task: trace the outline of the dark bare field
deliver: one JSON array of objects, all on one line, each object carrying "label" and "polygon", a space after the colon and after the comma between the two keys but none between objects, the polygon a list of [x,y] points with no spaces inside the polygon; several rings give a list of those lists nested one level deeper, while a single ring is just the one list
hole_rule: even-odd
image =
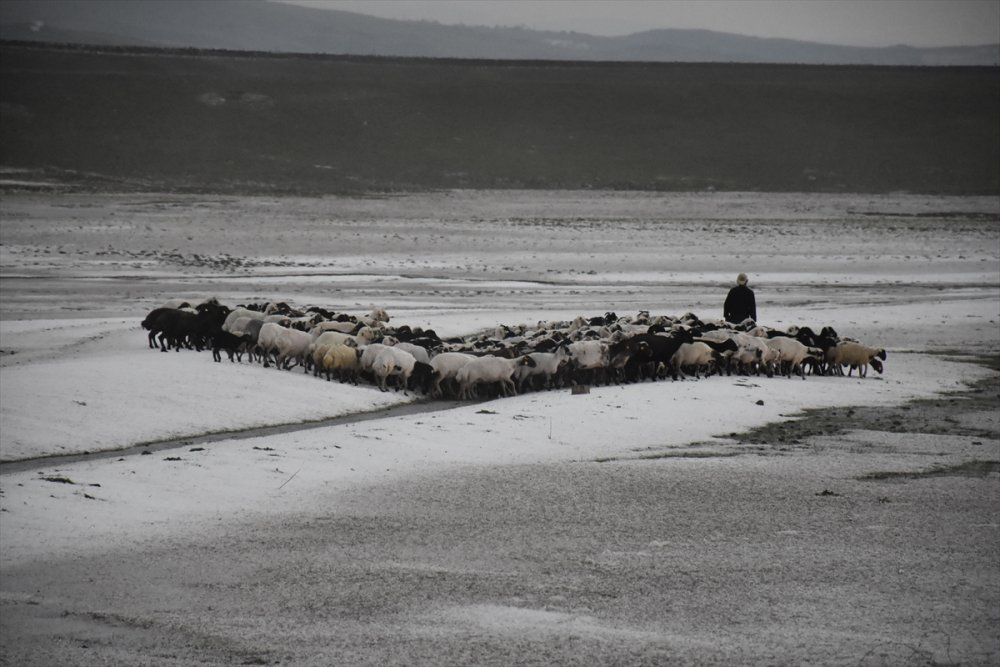
[{"label": "dark bare field", "polygon": [[66,182],[86,189],[311,194],[438,188],[483,188],[881,192],[899,191],[954,194],[1000,193],[1000,93],[996,68],[936,68],[697,64],[509,62],[264,55],[251,53],[72,48],[5,43],[0,54],[2,163],[12,180]]}]

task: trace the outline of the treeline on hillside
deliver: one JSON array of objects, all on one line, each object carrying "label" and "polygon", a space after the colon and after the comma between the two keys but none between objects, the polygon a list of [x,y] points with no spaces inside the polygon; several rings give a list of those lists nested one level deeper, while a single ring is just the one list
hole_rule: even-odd
[{"label": "treeline on hillside", "polygon": [[862,192],[905,191],[954,194],[1000,193],[1000,91],[996,68],[937,68],[720,64],[512,62],[284,55],[117,47],[63,48],[5,42],[0,48],[2,165],[74,180],[99,189],[135,188],[180,191],[326,193],[445,188],[528,188]]}]

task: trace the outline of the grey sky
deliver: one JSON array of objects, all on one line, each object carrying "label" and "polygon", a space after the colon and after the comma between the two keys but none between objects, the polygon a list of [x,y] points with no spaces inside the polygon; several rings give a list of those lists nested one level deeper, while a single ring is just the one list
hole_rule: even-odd
[{"label": "grey sky", "polygon": [[521,26],[541,30],[574,31],[598,35],[620,35],[660,28],[700,28],[763,37],[780,37],[827,43],[861,46],[885,46],[901,44],[922,47],[1000,43],[1000,0],[280,0],[311,7],[336,9],[405,20],[430,20],[445,24]]}]

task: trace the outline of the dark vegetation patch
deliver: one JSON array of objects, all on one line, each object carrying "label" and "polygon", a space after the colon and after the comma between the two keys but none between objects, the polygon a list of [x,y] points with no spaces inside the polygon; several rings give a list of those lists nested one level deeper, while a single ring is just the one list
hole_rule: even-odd
[{"label": "dark vegetation patch", "polygon": [[591,460],[595,463],[614,463],[632,461],[639,461],[669,459],[706,459],[735,457],[740,455],[744,452],[736,451],[704,451],[706,450],[688,451],[673,449],[668,451],[654,452],[643,454],[637,456],[607,457],[602,457]]},{"label": "dark vegetation patch", "polygon": [[[1000,435],[994,431],[961,424],[956,416],[961,413],[1000,411],[1000,374],[993,374],[970,385],[967,389],[946,394],[934,398],[916,400],[900,406],[858,406],[804,410],[794,419],[769,424],[740,433],[731,433],[728,437],[742,444],[765,445],[801,445],[809,437],[833,435],[853,430],[866,430],[896,433],[918,433],[967,436],[977,438],[994,439]],[[984,355],[962,359],[1000,370],[1000,355]]]},{"label": "dark vegetation patch", "polygon": [[66,477],[60,476],[50,476],[40,478],[44,481],[66,484],[76,484],[72,480]]},{"label": "dark vegetation patch", "polygon": [[878,192],[897,191],[991,195],[1000,191],[1000,107],[995,68],[749,65],[739,64],[498,62],[482,61],[238,56],[129,49],[77,51],[4,42],[0,47],[0,74],[4,83],[0,128],[4,167],[32,170],[38,180],[93,190],[315,194],[451,188],[490,188]]},{"label": "dark vegetation patch", "polygon": [[952,466],[938,466],[922,471],[883,471],[869,473],[858,478],[864,481],[885,481],[952,476],[977,477],[986,477],[992,474],[1000,474],[1000,461],[991,461],[975,460]]}]

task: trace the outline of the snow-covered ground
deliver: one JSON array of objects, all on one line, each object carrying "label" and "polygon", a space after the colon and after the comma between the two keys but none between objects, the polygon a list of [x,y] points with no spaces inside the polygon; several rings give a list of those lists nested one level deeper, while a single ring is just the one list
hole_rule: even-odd
[{"label": "snow-covered ground", "polygon": [[[280,372],[246,364],[213,363],[207,354],[150,351],[138,323],[145,311],[169,295],[218,296],[230,304],[259,295],[304,305],[387,306],[396,323],[434,327],[442,336],[629,307],[712,318],[733,273],[748,269],[758,293],[762,323],[826,325],[890,350],[884,378],[726,379],[597,388],[588,396],[555,391],[432,413],[251,440],[216,442],[199,452],[176,451],[182,461],[166,462],[161,455],[58,466],[3,476],[3,560],[125,539],[206,518],[311,496],[314,487],[400,473],[417,466],[623,456],[630,451],[704,441],[817,406],[899,402],[957,388],[984,371],[923,354],[933,350],[996,351],[1000,326],[1000,230],[985,217],[999,205],[987,198],[749,195],[646,195],[578,193],[446,193],[370,200],[212,200],[178,197],[6,196],[4,204],[2,343],[2,461],[115,449],[164,439],[327,418],[412,400],[400,395],[322,382],[296,371]],[[223,255],[244,257],[243,269],[207,261]],[[76,485],[40,481],[53,475],[72,478]],[[363,300],[347,292],[359,285]],[[114,317],[81,317],[113,311]]]},{"label": "snow-covered ground", "polygon": [[[731,433],[775,421],[810,407],[897,403],[958,388],[987,372],[979,367],[920,354],[889,352],[885,377],[774,378],[718,377],[708,379],[593,388],[590,394],[572,395],[568,390],[538,393],[426,413],[256,438],[214,442],[195,452],[190,445],[170,451],[62,465],[56,462],[3,477],[3,555],[5,562],[87,549],[105,549],[258,511],[288,512],[339,486],[377,481],[431,467],[472,464],[504,464],[639,456],[644,452],[716,443]],[[209,354],[152,352],[135,326],[118,325],[86,354],[3,369],[4,460],[117,448],[158,439],[325,418],[409,400],[402,395],[318,380],[295,371],[283,372],[248,364],[213,363]],[[51,482],[45,478],[69,478],[74,484]]]},{"label": "snow-covered ground", "polygon": [[716,318],[729,283],[741,269],[750,273],[763,324],[826,326],[889,350],[883,376],[796,379],[728,377],[593,388],[590,393],[544,392],[387,418],[271,435],[67,463],[51,460],[0,476],[0,560],[5,568],[34,560],[115,550],[121,546],[210,533],[219,522],[313,511],[339,490],[460,466],[611,459],[733,446],[727,435],[817,407],[896,404],[962,388],[990,371],[940,353],[996,353],[1000,346],[1000,203],[990,199],[793,195],[626,195],[613,193],[446,193],[370,200],[204,200],[161,196],[102,197],[22,195],[4,197],[0,254],[0,461],[111,450],[170,438],[320,420],[414,400],[410,396],[327,382],[302,373],[212,360],[210,353],[150,351],[139,323],[144,313],[168,296],[218,297],[226,304],[265,298],[363,312],[377,304],[388,308],[395,324],[432,327],[445,337],[495,326],[636,310]]}]

